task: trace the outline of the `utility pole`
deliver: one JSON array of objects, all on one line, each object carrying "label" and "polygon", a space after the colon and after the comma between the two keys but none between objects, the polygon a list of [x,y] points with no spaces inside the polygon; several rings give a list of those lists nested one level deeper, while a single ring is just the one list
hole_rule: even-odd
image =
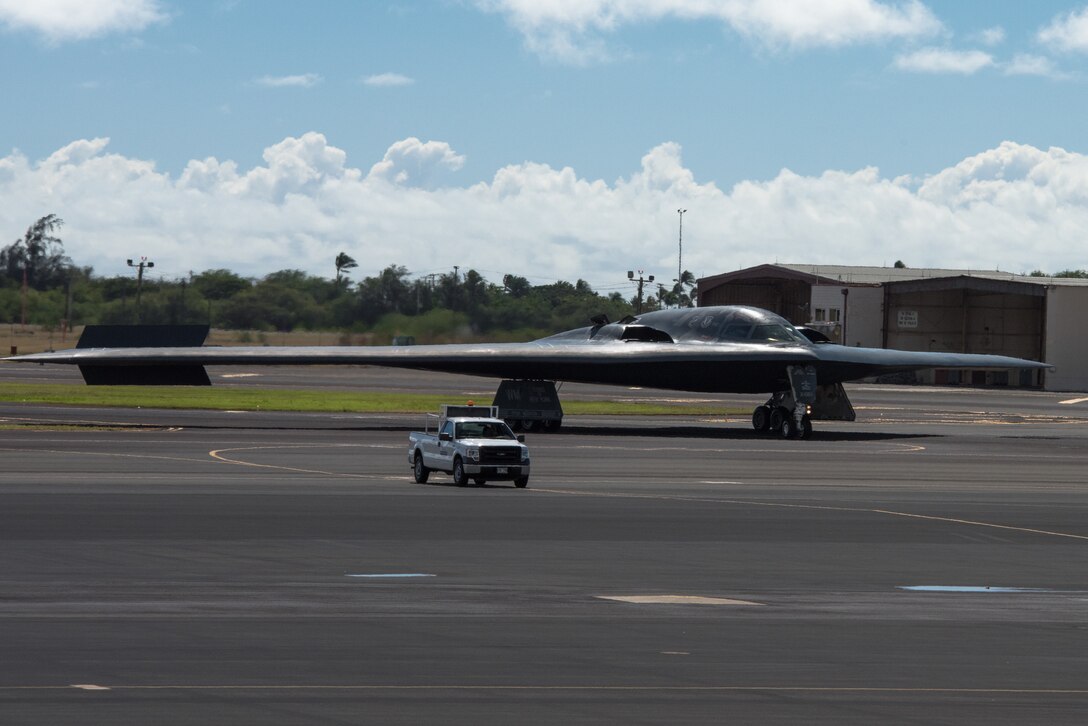
[{"label": "utility pole", "polygon": [[843,297],[842,335],[842,345],[847,346],[847,324],[848,308],[847,304],[848,302],[849,288],[841,288],[841,293]]},{"label": "utility pole", "polygon": [[681,284],[683,279],[682,274],[682,224],[683,214],[689,210],[683,209],[678,209],[677,211],[679,215],[679,238],[678,261],[678,273],[676,282]]},{"label": "utility pole", "polygon": [[141,306],[140,302],[141,298],[142,281],[145,268],[154,268],[154,262],[148,261],[146,257],[142,256],[138,263],[134,263],[132,259],[127,259],[127,265],[138,269],[136,300],[137,316],[137,323],[141,323]]},{"label": "utility pole", "polygon": [[643,306],[643,295],[644,283],[648,282],[653,283],[655,278],[652,274],[645,278],[643,276],[643,270],[638,270],[638,278],[634,278],[635,272],[628,270],[627,275],[628,279],[638,283],[637,301],[637,313],[641,315]]},{"label": "utility pole", "polygon": [[21,325],[24,330],[26,326],[27,312],[28,277],[26,264],[25,261],[22,272],[21,297]]}]

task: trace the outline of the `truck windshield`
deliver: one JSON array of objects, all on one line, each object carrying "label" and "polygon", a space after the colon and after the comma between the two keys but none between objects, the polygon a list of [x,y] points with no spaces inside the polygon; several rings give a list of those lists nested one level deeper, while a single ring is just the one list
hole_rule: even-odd
[{"label": "truck windshield", "polygon": [[456,427],[456,439],[472,439],[476,438],[493,439],[512,439],[516,437],[506,424],[501,422],[478,422],[474,421],[458,423]]}]

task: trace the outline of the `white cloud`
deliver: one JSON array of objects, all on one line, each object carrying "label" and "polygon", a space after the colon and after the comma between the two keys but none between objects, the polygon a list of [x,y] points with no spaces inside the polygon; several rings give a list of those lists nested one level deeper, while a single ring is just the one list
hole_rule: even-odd
[{"label": "white cloud", "polygon": [[534,52],[566,62],[578,63],[606,58],[609,54],[601,36],[616,31],[622,26],[673,19],[698,22],[707,21],[719,22],[759,44],[774,48],[834,47],[899,38],[914,38],[932,35],[942,30],[942,24],[927,7],[917,0],[898,3],[881,2],[877,0],[765,0],[476,0],[477,6],[487,11],[501,13],[525,38],[527,46]]},{"label": "white cloud", "polygon": [[66,220],[63,236],[66,250],[80,265],[93,265],[100,274],[125,274],[124,260],[137,254],[156,260],[155,274],[178,277],[187,271],[223,267],[254,277],[290,267],[328,276],[334,256],[344,250],[361,262],[361,274],[373,274],[393,262],[419,273],[453,266],[474,267],[492,280],[509,271],[536,280],[584,278],[597,287],[623,288],[627,268],[664,276],[676,268],[676,208],[684,206],[684,266],[702,276],[777,260],[818,263],[880,264],[896,258],[921,266],[1028,271],[1088,267],[1082,233],[1088,226],[1088,156],[1006,142],[921,179],[885,179],[875,167],[802,176],[785,169],[772,179],[745,181],[726,191],[694,177],[676,143],[663,143],[647,153],[632,174],[613,182],[585,179],[573,169],[528,162],[499,169],[490,181],[466,186],[420,187],[412,174],[456,170],[464,159],[444,142],[407,139],[392,146],[368,174],[348,164],[347,154],[313,132],[269,146],[260,165],[244,170],[231,160],[193,160],[178,178],[157,170],[152,162],[108,152],[108,139],[78,140],[36,163],[16,151],[0,159],[0,239],[16,239],[35,218],[54,212]]},{"label": "white cloud", "polygon": [[377,87],[393,87],[410,85],[414,83],[414,79],[404,75],[396,73],[381,73],[383,74],[372,75],[364,78],[362,82],[366,85]]},{"label": "white cloud", "polygon": [[1050,59],[1046,57],[1029,54],[1016,54],[1011,61],[1004,66],[1004,74],[1009,75],[1029,75],[1051,77],[1056,78],[1061,76]]},{"label": "white cloud", "polygon": [[324,80],[319,74],[311,73],[304,74],[281,76],[265,76],[255,79],[255,83],[262,86],[275,88],[284,87],[299,87],[308,88],[316,85]]},{"label": "white cloud", "polygon": [[431,186],[444,172],[457,171],[463,167],[465,157],[456,153],[447,143],[434,141],[422,142],[417,138],[411,137],[393,144],[386,152],[383,160],[373,165],[367,178],[371,180],[379,180],[403,186]]},{"label": "white cloud", "polygon": [[1006,38],[1006,31],[1001,26],[994,26],[982,30],[973,36],[979,42],[987,46],[995,46],[1001,44]]},{"label": "white cloud", "polygon": [[970,75],[995,64],[992,56],[984,52],[976,50],[968,51],[958,51],[936,48],[924,48],[912,53],[897,56],[894,62],[895,67],[905,71],[929,73],[950,73]]},{"label": "white cloud", "polygon": [[53,42],[90,38],[114,32],[132,32],[142,30],[151,24],[166,21],[168,17],[157,0],[0,0],[0,23],[17,30],[30,30],[38,32]]},{"label": "white cloud", "polygon": [[1064,15],[1055,17],[1050,24],[1040,30],[1036,36],[1038,41],[1056,50],[1063,51],[1088,52],[1088,6],[1078,11],[1072,11]]}]

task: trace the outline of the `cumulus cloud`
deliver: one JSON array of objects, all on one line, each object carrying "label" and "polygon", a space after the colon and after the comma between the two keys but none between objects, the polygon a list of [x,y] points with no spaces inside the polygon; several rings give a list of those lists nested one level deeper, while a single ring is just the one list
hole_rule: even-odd
[{"label": "cumulus cloud", "polygon": [[301,87],[306,88],[313,87],[324,80],[319,74],[311,73],[281,76],[272,76],[268,75],[255,79],[255,83],[262,86],[275,88],[284,87]]},{"label": "cumulus cloud", "polygon": [[1037,33],[1037,40],[1041,43],[1058,51],[1077,52],[1088,52],[1088,6],[1078,11],[1072,11],[1066,14],[1055,17],[1051,22]]},{"label": "cumulus cloud", "polygon": [[347,154],[313,131],[267,147],[261,164],[243,170],[232,160],[195,159],[176,177],[156,169],[154,163],[110,152],[107,138],[78,140],[35,162],[16,152],[0,158],[0,239],[15,240],[36,217],[55,212],[67,221],[62,239],[71,258],[104,274],[125,274],[124,260],[137,254],[156,260],[156,274],[180,276],[191,270],[225,267],[253,277],[289,267],[327,276],[335,255],[344,250],[360,261],[364,275],[396,262],[418,273],[458,266],[476,268],[491,280],[509,272],[539,280],[584,278],[599,288],[624,289],[627,268],[664,275],[676,266],[676,208],[684,206],[684,266],[701,276],[774,261],[871,264],[906,258],[914,266],[1012,270],[1085,268],[1083,230],[1088,227],[1088,157],[1071,151],[1006,142],[918,179],[883,177],[877,169],[831,170],[810,177],[784,170],[772,179],[744,181],[727,190],[699,179],[685,166],[680,146],[669,141],[648,151],[630,174],[612,182],[584,178],[573,169],[528,162],[500,168],[489,181],[469,185],[419,186],[412,174],[429,167],[451,173],[464,159],[444,142],[409,139],[393,144],[367,175],[348,162]]},{"label": "cumulus cloud", "polygon": [[895,67],[901,70],[915,72],[942,74],[948,73],[970,75],[994,64],[994,58],[989,54],[979,50],[959,51],[936,48],[924,48],[908,54],[897,56],[894,63]]},{"label": "cumulus cloud", "polygon": [[943,24],[918,0],[896,3],[864,0],[688,0],[475,0],[483,10],[502,14],[513,27],[519,31],[532,51],[565,62],[580,63],[607,57],[609,53],[601,37],[624,26],[670,19],[718,22],[761,45],[774,48],[836,47],[858,43],[929,36],[942,30]]},{"label": "cumulus cloud", "polygon": [[383,74],[372,75],[364,78],[362,82],[366,85],[376,87],[394,87],[410,85],[414,83],[414,79],[404,75],[396,73],[381,73]]},{"label": "cumulus cloud", "polygon": [[381,180],[403,186],[431,186],[444,172],[457,171],[463,167],[465,157],[456,153],[446,142],[431,141],[423,142],[413,136],[393,144],[386,152],[383,160],[373,165],[368,176],[372,180]]},{"label": "cumulus cloud", "polygon": [[0,23],[16,30],[31,30],[44,36],[52,42],[82,39],[118,32],[132,32],[141,30],[154,23],[163,22],[169,19],[157,0],[0,0]]}]

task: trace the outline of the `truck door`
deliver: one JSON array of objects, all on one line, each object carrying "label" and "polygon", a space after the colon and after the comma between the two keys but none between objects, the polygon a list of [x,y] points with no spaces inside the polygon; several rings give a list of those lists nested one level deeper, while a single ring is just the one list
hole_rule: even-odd
[{"label": "truck door", "polygon": [[[454,423],[447,420],[443,424],[436,439],[434,452],[435,468],[450,470],[452,467],[453,453],[455,448],[453,439],[454,431]],[[448,434],[451,440],[445,442],[441,440],[443,433]]]}]

